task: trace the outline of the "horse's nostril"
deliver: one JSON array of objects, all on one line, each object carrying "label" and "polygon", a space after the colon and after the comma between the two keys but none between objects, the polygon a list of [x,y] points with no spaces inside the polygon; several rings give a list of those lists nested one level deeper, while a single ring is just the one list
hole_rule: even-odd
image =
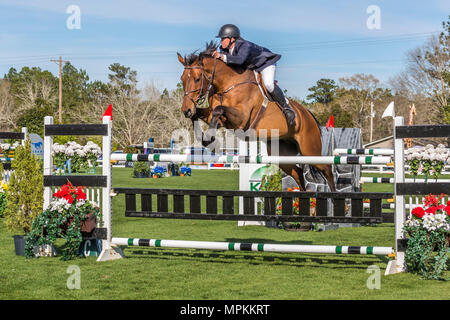
[{"label": "horse's nostril", "polygon": [[190,117],[191,113],[191,111],[189,108],[185,113],[186,118],[187,117]]}]

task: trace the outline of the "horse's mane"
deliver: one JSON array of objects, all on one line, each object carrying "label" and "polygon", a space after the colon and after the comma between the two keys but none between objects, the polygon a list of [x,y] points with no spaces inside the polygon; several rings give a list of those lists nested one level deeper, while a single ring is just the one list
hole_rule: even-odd
[{"label": "horse's mane", "polygon": [[[199,50],[197,50],[192,53],[186,57],[185,58],[185,63],[190,66],[191,65],[196,62],[198,62],[201,66],[202,64],[203,58],[213,58],[212,56],[213,52],[218,50],[219,45],[216,42],[212,41],[208,42],[210,43],[207,42],[204,50],[198,54],[195,53]],[[238,74],[240,74],[244,73],[247,69],[237,66],[225,64],[228,67]]]},{"label": "horse's mane", "polygon": [[197,55],[197,50],[187,56],[185,56],[185,61],[186,65],[190,66],[194,63],[197,62],[201,63],[202,59],[205,57],[212,57],[213,52],[217,50],[218,48],[218,44],[213,41],[208,42],[206,44],[205,50],[204,50],[198,54]]}]

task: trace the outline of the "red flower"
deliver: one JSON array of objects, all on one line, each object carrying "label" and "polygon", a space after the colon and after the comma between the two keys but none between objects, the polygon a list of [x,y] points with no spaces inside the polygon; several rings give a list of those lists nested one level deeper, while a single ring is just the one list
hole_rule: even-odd
[{"label": "red flower", "polygon": [[429,194],[429,195],[425,197],[424,204],[426,206],[436,206],[438,203],[439,199],[437,198],[433,195]]},{"label": "red flower", "polygon": [[435,206],[432,206],[428,208],[425,210],[426,213],[430,213],[435,214],[438,209],[439,211],[439,207]]},{"label": "red flower", "polygon": [[70,195],[66,195],[62,197],[64,198],[64,199],[68,201],[69,204],[72,204],[74,200],[72,196]]},{"label": "red flower", "polygon": [[413,209],[412,212],[413,215],[418,218],[422,218],[424,216],[425,212],[425,210],[421,207],[417,207]]},{"label": "red flower", "polygon": [[69,183],[62,186],[59,191],[55,192],[52,196],[59,198],[63,198],[67,200],[71,205],[75,199],[80,200],[84,200],[86,199],[86,195],[83,191],[85,187],[81,187],[81,186],[75,188],[70,182]]},{"label": "red flower", "polygon": [[84,187],[80,187],[82,186],[78,187],[77,187],[75,191],[75,195],[77,196],[77,200],[86,200],[86,193],[84,193]]},{"label": "red flower", "polygon": [[443,212],[444,211],[448,213],[446,214],[450,216],[450,204],[449,204],[443,208]]}]

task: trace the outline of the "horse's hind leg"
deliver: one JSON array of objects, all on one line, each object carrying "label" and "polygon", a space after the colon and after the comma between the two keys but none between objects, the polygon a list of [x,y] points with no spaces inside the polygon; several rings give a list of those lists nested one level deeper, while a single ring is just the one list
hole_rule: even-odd
[{"label": "horse's hind leg", "polygon": [[314,165],[315,167],[323,173],[325,177],[332,192],[335,192],[336,190],[333,173],[332,174],[332,169],[331,165]]},{"label": "horse's hind leg", "polygon": [[295,165],[279,165],[280,169],[284,171],[286,174],[291,176],[297,183],[301,191],[305,191],[306,190],[305,185],[305,183],[303,175],[303,170]]},{"label": "horse's hind leg", "polygon": [[[286,174],[291,176],[297,183],[301,191],[305,191],[305,183],[303,173],[303,169],[296,166],[296,164],[280,164],[279,166],[281,170],[283,170]],[[298,146],[294,140],[291,141],[287,140],[278,140],[278,154],[274,154],[277,156],[296,156],[299,152]],[[269,155],[273,155],[272,151],[271,141],[268,141],[267,146],[267,150]]]}]

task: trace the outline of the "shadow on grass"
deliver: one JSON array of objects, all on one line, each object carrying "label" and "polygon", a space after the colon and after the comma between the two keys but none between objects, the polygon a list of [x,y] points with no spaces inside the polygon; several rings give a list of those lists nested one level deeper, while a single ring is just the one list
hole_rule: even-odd
[{"label": "shadow on grass", "polygon": [[199,249],[186,249],[182,250],[173,248],[164,248],[163,250],[156,248],[135,248],[125,247],[124,254],[130,258],[137,257],[147,259],[172,260],[177,259],[194,262],[229,264],[240,264],[244,263],[253,265],[282,266],[299,267],[297,268],[308,267],[317,267],[317,265],[324,268],[335,269],[356,269],[367,270],[368,266],[381,263],[387,264],[389,259],[383,256],[361,255],[344,255],[336,256],[336,255],[324,257],[324,254],[296,253],[290,253],[282,254],[270,252],[263,253],[238,251],[240,253],[227,251],[207,251]]}]

